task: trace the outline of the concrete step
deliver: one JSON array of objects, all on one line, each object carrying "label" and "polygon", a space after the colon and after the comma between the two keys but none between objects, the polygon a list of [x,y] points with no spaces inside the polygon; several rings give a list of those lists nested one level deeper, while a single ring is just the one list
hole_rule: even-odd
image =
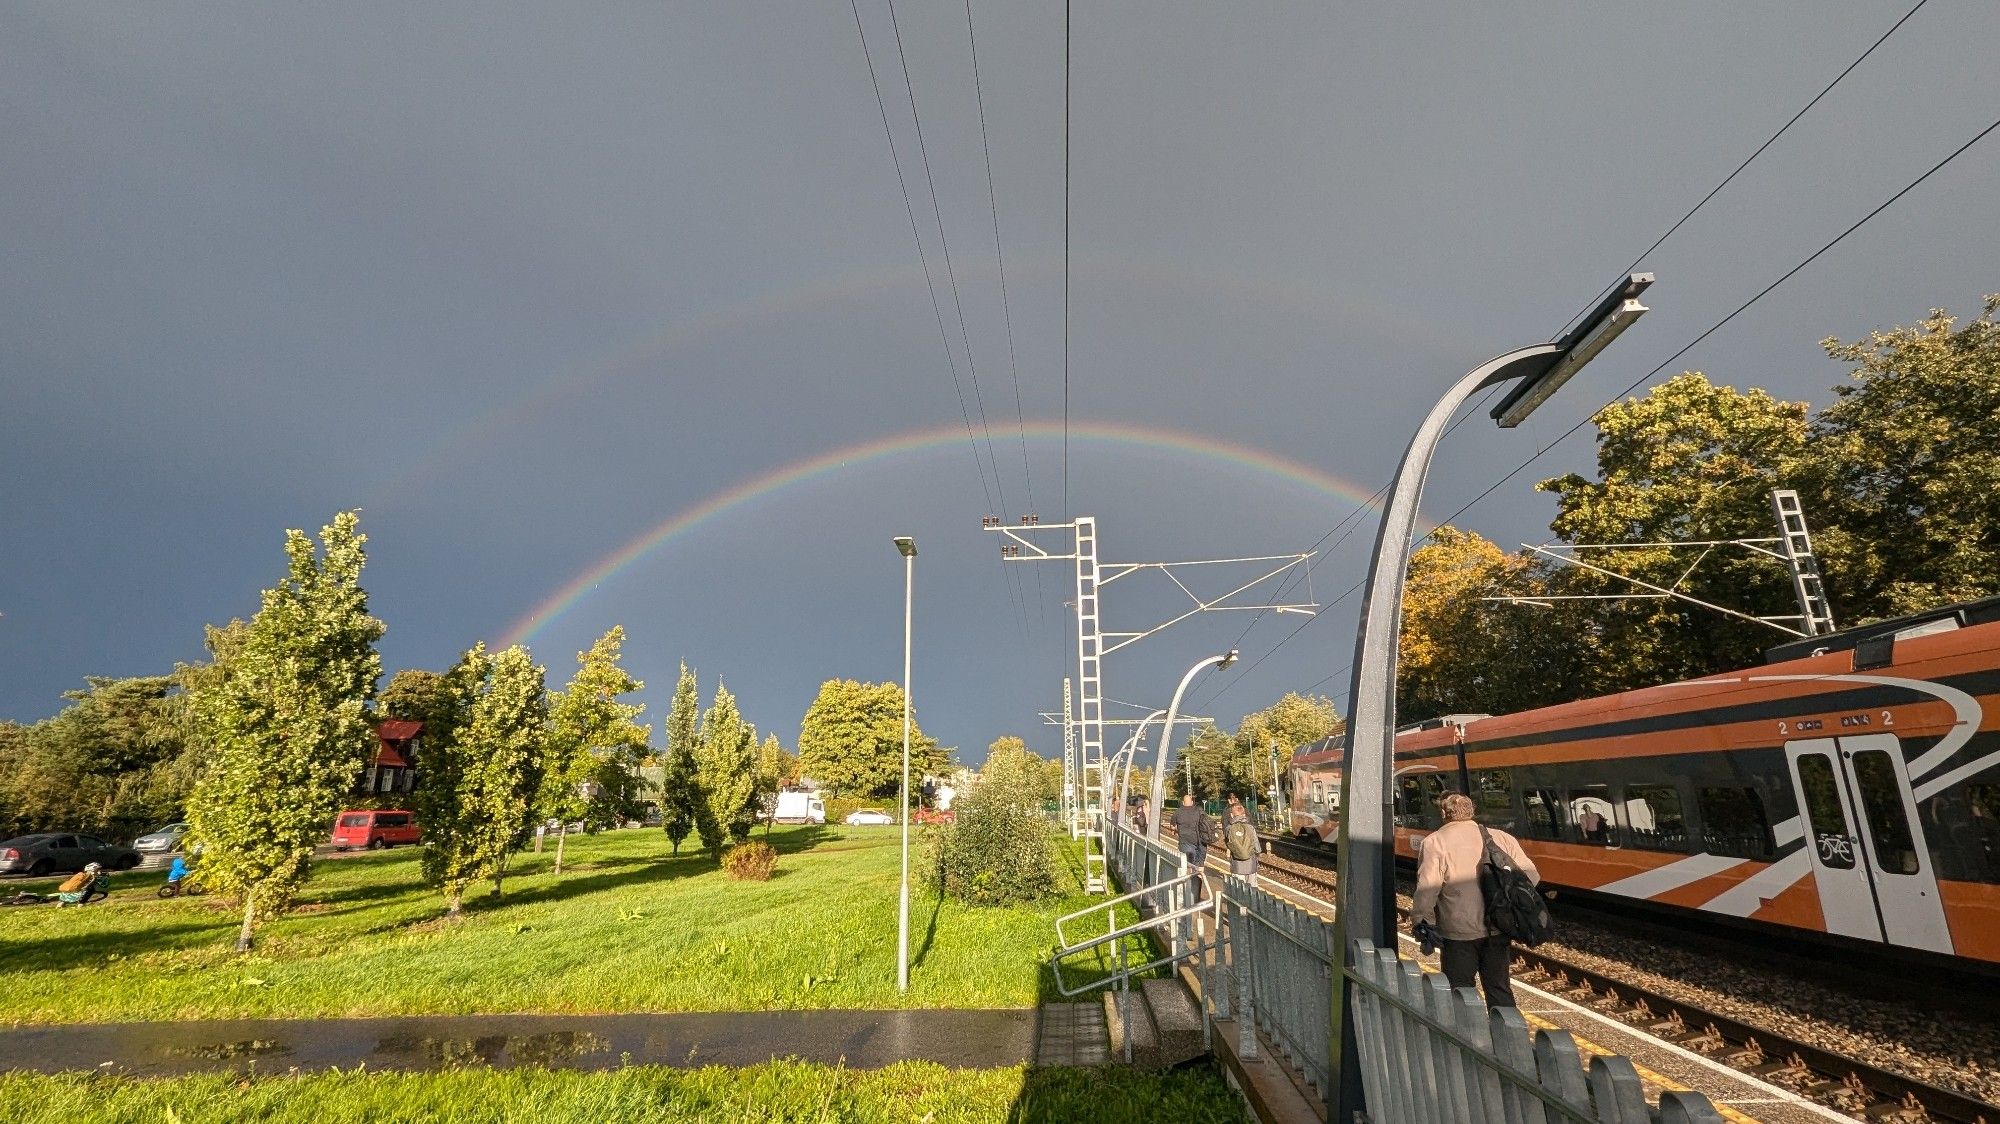
[{"label": "concrete step", "polygon": [[1109,1059],[1114,1063],[1124,1064],[1127,1058],[1126,1043],[1130,1040],[1130,1064],[1137,1068],[1152,1069],[1164,1068],[1167,1064],[1160,1048],[1159,1035],[1143,991],[1137,989],[1122,993],[1109,988],[1101,997],[1108,1036]]},{"label": "concrete step", "polygon": [[1173,1066],[1207,1055],[1200,1003],[1186,984],[1177,976],[1169,979],[1151,979],[1143,981],[1141,988],[1154,1024],[1162,1066]]},{"label": "concrete step", "polygon": [[1034,1063],[1038,1066],[1060,1066],[1085,1067],[1102,1065],[1114,1060],[1107,1052],[1107,1035],[1105,1015],[1099,1002],[1044,1002],[1039,1012]]}]

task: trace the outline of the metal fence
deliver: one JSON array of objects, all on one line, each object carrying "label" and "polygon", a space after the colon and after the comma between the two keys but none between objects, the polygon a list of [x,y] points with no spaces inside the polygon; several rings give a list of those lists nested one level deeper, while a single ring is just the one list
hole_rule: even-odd
[{"label": "metal fence", "polygon": [[1331,982],[1335,964],[1332,925],[1241,877],[1229,874],[1216,906],[1217,951],[1204,985],[1208,1005],[1217,1018],[1235,1018],[1238,1025],[1237,1053],[1246,1059],[1258,1057],[1260,1031],[1291,1066],[1324,1097],[1331,1092]]},{"label": "metal fence", "polygon": [[1705,1095],[1663,1090],[1657,1110],[1648,1105],[1634,1065],[1622,1056],[1593,1056],[1586,1075],[1573,1037],[1562,1029],[1541,1029],[1530,1039],[1523,1016],[1514,1007],[1489,1011],[1473,989],[1452,990],[1440,974],[1424,974],[1416,963],[1357,939],[1349,977],[1368,1111],[1372,1124],[1422,1124],[1442,1120],[1506,1124],[1721,1124],[1721,1118]]}]

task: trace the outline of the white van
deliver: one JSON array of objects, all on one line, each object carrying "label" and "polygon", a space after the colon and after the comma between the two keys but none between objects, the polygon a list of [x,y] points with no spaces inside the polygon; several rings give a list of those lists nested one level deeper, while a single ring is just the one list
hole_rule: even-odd
[{"label": "white van", "polygon": [[816,794],[803,791],[783,791],[778,793],[772,815],[772,822],[782,824],[825,824],[826,816],[824,801]]}]

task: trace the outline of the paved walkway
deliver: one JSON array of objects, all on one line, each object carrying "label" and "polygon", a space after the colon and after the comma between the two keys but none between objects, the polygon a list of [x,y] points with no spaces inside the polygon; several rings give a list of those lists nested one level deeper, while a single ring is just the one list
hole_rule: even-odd
[{"label": "paved walkway", "polygon": [[902,1060],[929,1060],[956,1067],[991,1068],[1028,1062],[1036,1044],[1035,1010],[899,1010],[895,1011],[795,1011],[603,1015],[491,1015],[97,1024],[0,1029],[0,1070],[88,1070],[137,1076],[163,1076],[202,1071],[287,1071],[366,1065],[372,1069],[420,1070],[470,1064],[600,1069],[629,1064],[744,1066],[787,1057],[854,1068],[878,1068]]}]

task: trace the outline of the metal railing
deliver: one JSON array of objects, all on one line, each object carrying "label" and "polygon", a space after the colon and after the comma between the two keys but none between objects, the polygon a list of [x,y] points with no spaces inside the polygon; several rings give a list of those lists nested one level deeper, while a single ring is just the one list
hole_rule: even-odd
[{"label": "metal railing", "polygon": [[1331,979],[1336,966],[1331,925],[1310,913],[1236,875],[1228,875],[1217,901],[1215,966],[1204,982],[1205,998],[1215,1018],[1230,1018],[1233,1005],[1238,1032],[1237,1054],[1247,1060],[1259,1057],[1259,1031],[1310,1086],[1325,1095],[1331,1090]]},{"label": "metal railing", "polygon": [[1709,1098],[1697,1092],[1662,1091],[1658,1108],[1649,1107],[1633,1063],[1621,1056],[1594,1055],[1585,1074],[1573,1036],[1561,1029],[1542,1028],[1530,1039],[1522,1013],[1510,1006],[1489,1011],[1473,988],[1452,989],[1442,975],[1424,973],[1417,963],[1358,939],[1347,975],[1351,985],[1364,1088],[1372,1124],[1425,1124],[1441,1120],[1493,1124],[1722,1124]]}]

